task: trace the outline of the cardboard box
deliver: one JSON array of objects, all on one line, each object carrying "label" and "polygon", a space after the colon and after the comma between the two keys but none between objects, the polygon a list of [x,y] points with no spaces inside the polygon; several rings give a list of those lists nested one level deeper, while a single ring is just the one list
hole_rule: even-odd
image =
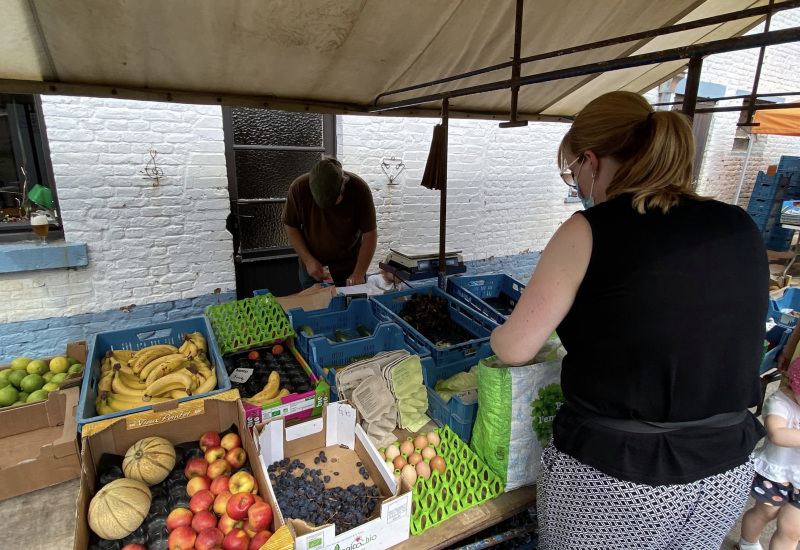
[{"label": "cardboard box", "polygon": [[[71,342],[67,344],[65,356],[76,360],[85,366],[88,354],[88,345],[86,341]],[[73,387],[80,387],[83,375],[83,368],[81,371],[71,374],[58,385],[62,389]],[[10,368],[10,364],[0,365],[0,370],[4,370]],[[42,358],[48,363],[53,357]],[[37,357],[32,357],[32,359],[40,359]]]},{"label": "cardboard box", "polygon": [[232,390],[206,398],[183,402],[173,401],[155,404],[152,411],[146,411],[102,422],[87,424],[83,430],[81,460],[83,467],[81,474],[80,490],[77,502],[77,519],[73,550],[86,550],[90,540],[90,531],[87,520],[88,506],[95,492],[97,467],[104,453],[124,455],[131,445],[143,438],[154,436],[163,437],[176,444],[199,440],[200,436],[207,431],[221,432],[235,425],[242,440],[242,444],[247,453],[254,476],[258,482],[259,492],[266,502],[270,503],[275,511],[271,531],[275,532],[283,523],[271,493],[263,489],[269,486],[250,432],[247,428],[244,411],[238,398],[238,391]]},{"label": "cardboard box", "polygon": [[286,313],[293,308],[301,308],[306,311],[309,311],[327,308],[331,298],[337,295],[336,287],[332,286],[323,287],[319,284],[316,284],[311,287],[293,295],[282,297],[276,297],[277,301]]},{"label": "cardboard box", "polygon": [[[314,390],[302,393],[294,393],[276,400],[260,407],[242,402],[247,418],[248,427],[252,427],[268,420],[284,416],[287,420],[308,418],[313,415],[320,415],[324,407],[330,400],[330,387],[324,379],[316,377],[306,362],[294,346],[294,339],[290,337],[285,343],[306,374],[314,383]],[[237,375],[235,370],[231,375],[231,381]]]},{"label": "cardboard box", "polygon": [[80,477],[81,469],[77,437],[76,409],[78,402],[79,388],[72,388],[65,390],[51,392],[45,401],[3,409],[0,415],[0,485],[3,489],[0,493],[0,500],[16,496]]},{"label": "cardboard box", "polygon": [[[313,465],[313,458],[324,449],[329,462],[312,466],[323,470],[323,476],[331,467],[341,473],[334,478],[344,487],[365,481],[358,472],[357,462],[361,461],[384,499],[374,512],[371,520],[346,532],[336,534],[334,525],[314,527],[301,520],[289,519],[288,523],[296,532],[295,549],[300,550],[345,550],[357,548],[367,550],[383,550],[409,539],[412,501],[411,486],[402,478],[399,487],[394,477],[383,465],[377,450],[357,421],[357,410],[346,401],[328,404],[322,416],[298,422],[286,422],[280,418],[254,427],[254,433],[262,467],[266,471],[268,465],[287,457]],[[272,501],[276,500],[271,484],[269,488]]]}]

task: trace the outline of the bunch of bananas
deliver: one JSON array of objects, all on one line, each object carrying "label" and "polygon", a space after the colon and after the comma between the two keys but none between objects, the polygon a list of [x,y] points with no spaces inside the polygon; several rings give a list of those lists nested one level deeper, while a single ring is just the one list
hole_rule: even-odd
[{"label": "bunch of bananas", "polygon": [[98,382],[96,406],[97,413],[101,415],[127,410],[173,399],[206,393],[216,388],[217,382],[215,371],[207,356],[208,348],[207,341],[201,333],[184,334],[184,343],[178,348],[171,345],[152,345],[137,351],[119,350],[109,351],[101,362],[101,377]]},{"label": "bunch of bananas", "polygon": [[243,402],[256,406],[262,406],[285,396],[289,395],[290,392],[286,389],[280,389],[280,376],[277,372],[273,371],[269,376],[267,384],[264,387],[261,392],[258,393],[249,398],[242,399]]}]

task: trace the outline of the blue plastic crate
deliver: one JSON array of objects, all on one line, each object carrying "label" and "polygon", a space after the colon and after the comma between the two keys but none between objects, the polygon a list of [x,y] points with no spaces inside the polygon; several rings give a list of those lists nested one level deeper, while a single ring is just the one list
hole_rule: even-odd
[{"label": "blue plastic crate", "polygon": [[[297,336],[297,348],[306,360],[309,356],[309,340],[320,336],[335,341],[334,334],[337,329],[342,331],[350,340],[366,337],[358,334],[358,327],[362,326],[374,333],[378,325],[383,322],[374,315],[371,305],[366,298],[353,299],[347,308],[342,310],[332,309],[305,311],[300,308],[291,309],[287,314],[290,322]],[[309,326],[315,334],[310,337],[301,332],[300,327]],[[336,342],[333,346],[340,345],[346,342]]]},{"label": "blue plastic crate", "polygon": [[[335,311],[340,311],[346,309],[347,305],[347,296],[341,294],[332,297],[327,307],[319,310],[313,310],[314,312]],[[271,292],[267,289],[253,290],[253,296],[265,295]],[[325,286],[329,286],[327,283],[321,283]]]},{"label": "blue plastic crate", "polygon": [[499,311],[486,302],[487,299],[499,298],[502,293],[513,301],[513,306],[520,299],[524,284],[505,274],[493,274],[491,275],[451,277],[447,279],[447,293],[470,305],[489,318],[501,324],[507,319],[507,315]]},{"label": "blue plastic crate", "polygon": [[[369,300],[372,304],[376,316],[384,320],[397,323],[404,329],[406,339],[416,351],[428,350],[437,367],[441,367],[462,361],[475,355],[484,343],[488,343],[491,332],[497,327],[498,323],[490,319],[436,287],[420,288],[370,296]],[[429,292],[447,300],[450,319],[474,337],[470,340],[441,349],[421,334],[398,315],[404,304],[413,294]]]},{"label": "blue plastic crate", "polygon": [[783,155],[779,161],[778,166],[778,171],[795,172],[800,173],[800,157],[794,156]]},{"label": "blue plastic crate", "polygon": [[775,346],[767,352],[762,360],[759,373],[762,374],[769,370],[774,366],[777,359],[791,335],[792,329],[781,325],[777,325],[766,332],[765,339]]},{"label": "blue plastic crate", "polygon": [[789,179],[785,179],[777,174],[769,176],[763,172],[759,172],[751,194],[751,198],[747,210],[751,211],[754,199],[767,200],[770,204],[774,202],[779,202],[789,186]]},{"label": "blue plastic crate", "polygon": [[139,408],[102,415],[97,414],[95,406],[97,384],[101,371],[101,360],[108,350],[138,350],[151,345],[168,344],[178,347],[183,343],[184,333],[201,332],[207,340],[209,359],[215,368],[217,379],[217,387],[214,391],[199,395],[180,398],[181,402],[209,396],[229,390],[231,385],[209,321],[205,316],[186,319],[136,328],[96,334],[92,339],[89,347],[76,417],[79,431],[88,423],[124,416],[133,413],[151,409],[152,406]]},{"label": "blue plastic crate", "polygon": [[[429,414],[436,423],[442,427],[446,425],[461,438],[464,442],[469,443],[477,412],[477,402],[475,405],[475,415],[470,419],[464,419],[455,415],[448,415],[444,409],[437,409],[429,408]],[[431,388],[427,388],[428,392],[429,406],[432,399],[436,397],[434,392]]]},{"label": "blue plastic crate", "polygon": [[[780,311],[783,309],[791,309],[796,311],[800,311],[800,289],[796,288],[788,288],[780,298],[775,299],[770,302],[770,312],[777,312],[780,316]],[[774,319],[775,321],[784,325],[792,327],[796,325],[798,320],[796,317],[787,314],[783,314],[781,319]]]},{"label": "blue plastic crate", "polygon": [[338,401],[335,382],[335,371],[330,371],[326,374],[322,369],[326,367],[351,364],[357,358],[364,356],[369,356],[386,351],[405,350],[420,357],[424,377],[426,372],[434,367],[430,354],[426,351],[418,351],[405,342],[403,331],[399,326],[389,323],[382,323],[376,329],[372,336],[333,345],[324,337],[315,337],[310,339],[308,363],[315,375],[325,380],[331,388],[331,401]]}]

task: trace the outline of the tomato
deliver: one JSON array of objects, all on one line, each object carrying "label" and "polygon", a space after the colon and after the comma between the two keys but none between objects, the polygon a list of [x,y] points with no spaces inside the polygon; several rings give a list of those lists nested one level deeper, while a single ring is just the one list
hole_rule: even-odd
[{"label": "tomato", "polygon": [[281,354],[284,350],[282,346],[280,345],[275,345],[272,349],[272,351],[273,355],[277,355]]},{"label": "tomato", "polygon": [[247,356],[249,360],[256,360],[260,358],[260,355],[258,351],[251,351]]}]

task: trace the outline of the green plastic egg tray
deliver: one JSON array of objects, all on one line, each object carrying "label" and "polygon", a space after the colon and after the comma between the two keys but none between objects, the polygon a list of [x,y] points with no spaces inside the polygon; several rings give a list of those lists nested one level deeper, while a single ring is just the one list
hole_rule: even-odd
[{"label": "green plastic egg tray", "polygon": [[223,355],[243,349],[265,345],[284,340],[296,334],[282,308],[272,294],[268,293],[251,298],[210,306],[205,310],[210,322],[220,351]]},{"label": "green plastic egg tray", "polygon": [[444,475],[434,470],[428,480],[418,477],[413,487],[411,526],[411,533],[417,535],[453,516],[471,507],[503,494],[504,484],[450,428],[446,426],[434,431],[440,435],[440,444],[436,447],[437,455],[445,459],[447,466]]}]

